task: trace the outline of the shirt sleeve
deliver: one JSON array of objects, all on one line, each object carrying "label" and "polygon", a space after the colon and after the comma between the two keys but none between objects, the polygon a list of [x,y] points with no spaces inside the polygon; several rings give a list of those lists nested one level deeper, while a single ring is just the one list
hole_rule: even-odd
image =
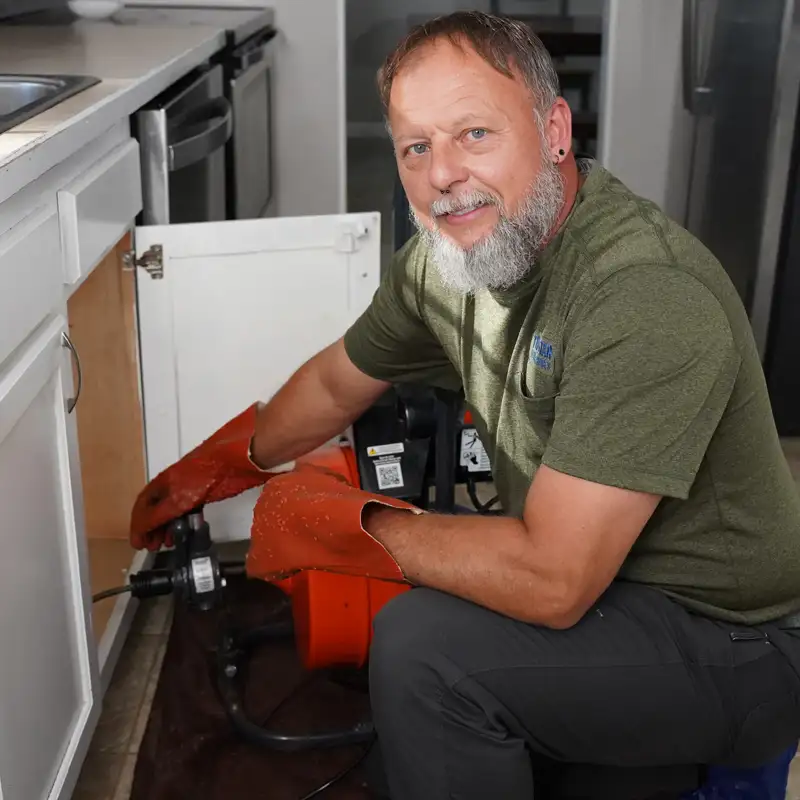
[{"label": "shirt sleeve", "polygon": [[624,270],[603,282],[579,313],[564,343],[564,364],[559,393],[555,400],[555,419],[542,461],[552,468],[590,481],[686,500],[710,440],[728,404],[741,362],[726,313],[713,293],[697,279],[677,269],[664,266],[644,266]]},{"label": "shirt sleeve", "polygon": [[344,335],[345,350],[355,366],[370,377],[395,383],[420,383],[453,390],[461,389],[461,378],[439,342],[426,323],[419,307],[418,294],[423,278],[424,256],[415,236],[395,254],[369,306]]}]

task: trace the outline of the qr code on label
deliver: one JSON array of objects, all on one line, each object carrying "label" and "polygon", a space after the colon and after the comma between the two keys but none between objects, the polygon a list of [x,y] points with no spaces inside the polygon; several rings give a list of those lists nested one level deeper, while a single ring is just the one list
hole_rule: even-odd
[{"label": "qr code on label", "polygon": [[375,465],[377,476],[379,490],[402,488],[404,484],[401,466],[399,462],[392,462],[390,463],[379,463]]}]

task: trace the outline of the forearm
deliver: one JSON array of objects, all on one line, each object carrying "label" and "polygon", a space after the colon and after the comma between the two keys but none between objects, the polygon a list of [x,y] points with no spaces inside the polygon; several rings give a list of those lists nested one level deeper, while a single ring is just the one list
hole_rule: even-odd
[{"label": "forearm", "polygon": [[281,389],[259,409],[251,451],[252,458],[262,468],[271,469],[308,453],[340,434],[385,391],[385,385],[359,373],[346,357],[342,343],[338,342],[311,359],[296,371]]},{"label": "forearm", "polygon": [[467,599],[516,619],[556,628],[573,624],[567,605],[568,567],[554,563],[542,547],[538,548],[531,534],[520,520],[500,517],[449,516],[434,514],[415,516],[403,511],[371,506],[365,512],[364,523],[366,530],[385,546],[411,583],[430,587]]},{"label": "forearm", "polygon": [[320,384],[313,370],[301,368],[268,403],[262,405],[259,411],[251,451],[252,459],[264,469],[270,469],[290,461],[313,450],[343,431],[350,424],[346,416]]}]

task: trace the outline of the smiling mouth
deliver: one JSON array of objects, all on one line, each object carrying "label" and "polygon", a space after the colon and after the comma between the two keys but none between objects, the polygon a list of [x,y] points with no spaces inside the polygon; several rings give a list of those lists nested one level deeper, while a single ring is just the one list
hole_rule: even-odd
[{"label": "smiling mouth", "polygon": [[450,212],[450,215],[455,216],[463,216],[484,206],[482,205],[475,206],[464,210],[458,211]]},{"label": "smiling mouth", "polygon": [[462,217],[472,213],[484,207],[489,204],[481,202],[462,209],[449,211],[438,216],[443,217]]}]

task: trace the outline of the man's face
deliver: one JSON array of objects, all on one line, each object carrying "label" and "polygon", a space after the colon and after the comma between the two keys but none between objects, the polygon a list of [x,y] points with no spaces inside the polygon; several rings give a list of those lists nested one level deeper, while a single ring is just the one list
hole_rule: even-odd
[{"label": "man's face", "polygon": [[393,80],[388,113],[401,179],[412,208],[413,217],[446,283],[464,291],[511,286],[525,275],[559,215],[563,202],[563,187],[559,170],[552,162],[544,125],[536,115],[532,94],[521,79],[511,79],[495,70],[470,48],[461,49],[442,39],[413,55]]}]

